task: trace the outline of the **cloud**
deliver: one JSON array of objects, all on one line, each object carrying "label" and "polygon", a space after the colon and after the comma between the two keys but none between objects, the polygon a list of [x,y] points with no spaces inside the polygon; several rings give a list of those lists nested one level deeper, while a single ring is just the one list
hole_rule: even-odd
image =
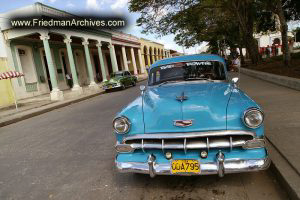
[{"label": "cloud", "polygon": [[68,1],[66,5],[67,7],[72,8],[76,6],[70,1]]},{"label": "cloud", "polygon": [[127,8],[128,0],[117,0],[115,3],[110,6],[112,10],[115,10],[124,9],[126,6]]},{"label": "cloud", "polygon": [[51,3],[57,2],[56,1],[56,0],[47,0]]},{"label": "cloud", "polygon": [[100,5],[97,0],[86,0],[86,9],[91,10],[95,10],[96,11],[100,10]]},{"label": "cloud", "polygon": [[163,44],[165,49],[170,49],[178,51],[182,52],[180,51],[182,51],[182,47],[178,46],[174,41],[174,38],[169,35],[170,36],[166,36],[160,39],[156,40],[155,41],[159,43]]}]

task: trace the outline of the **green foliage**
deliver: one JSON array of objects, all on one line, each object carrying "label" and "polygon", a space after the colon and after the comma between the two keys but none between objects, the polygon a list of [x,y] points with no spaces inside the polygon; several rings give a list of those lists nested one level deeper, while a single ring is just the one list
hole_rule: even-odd
[{"label": "green foliage", "polygon": [[273,12],[263,10],[256,13],[256,21],[255,32],[259,33],[261,32],[276,31],[275,22],[275,18],[272,13]]},{"label": "green foliage", "polygon": [[228,47],[232,48],[241,47],[246,47],[253,62],[257,63],[258,57],[258,53],[256,41],[253,37],[253,32],[260,32],[275,31],[275,26],[274,9],[278,8],[278,3],[282,4],[288,19],[295,19],[299,18],[299,0],[209,0],[131,0],[129,3],[129,10],[132,12],[140,12],[142,16],[137,20],[137,24],[142,27],[144,33],[153,33],[161,36],[171,34],[175,34],[175,40],[177,44],[187,47],[191,47],[204,41],[209,42],[211,52],[218,52],[219,48],[223,49]]},{"label": "green foliage", "polygon": [[235,46],[241,43],[238,23],[234,15],[230,10],[226,9],[227,4],[219,0],[211,0],[195,1],[191,0],[185,1],[181,0],[177,1],[170,0],[164,1],[140,0],[131,0],[129,6],[130,11],[135,12],[140,12],[141,16],[137,21],[138,25],[143,27],[143,33],[154,33],[160,36],[170,34],[175,34],[175,40],[178,44],[186,47],[190,47],[205,41],[209,42],[210,45],[215,45],[216,47],[215,41],[219,40],[223,46]]}]

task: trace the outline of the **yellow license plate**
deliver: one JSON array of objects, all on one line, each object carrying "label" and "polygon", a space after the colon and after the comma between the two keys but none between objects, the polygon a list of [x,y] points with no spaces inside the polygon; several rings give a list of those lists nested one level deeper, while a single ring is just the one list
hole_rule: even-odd
[{"label": "yellow license plate", "polygon": [[172,168],[171,170],[172,174],[178,174],[176,173],[187,174],[192,173],[196,174],[200,173],[200,162],[197,160],[173,160],[172,163]]}]

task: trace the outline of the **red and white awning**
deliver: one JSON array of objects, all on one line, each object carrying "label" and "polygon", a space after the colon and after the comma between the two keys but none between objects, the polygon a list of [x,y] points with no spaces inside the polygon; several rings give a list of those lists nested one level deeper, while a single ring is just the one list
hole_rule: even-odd
[{"label": "red and white awning", "polygon": [[8,71],[10,72],[6,72],[0,73],[0,80],[5,79],[10,79],[19,77],[24,76],[24,74],[20,72],[14,71]]}]

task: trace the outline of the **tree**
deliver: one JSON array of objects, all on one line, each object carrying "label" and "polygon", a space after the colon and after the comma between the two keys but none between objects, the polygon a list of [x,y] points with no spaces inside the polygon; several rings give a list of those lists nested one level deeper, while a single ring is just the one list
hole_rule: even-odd
[{"label": "tree", "polygon": [[[233,33],[238,32],[237,36],[242,36],[242,40],[249,53],[253,63],[257,63],[259,58],[257,42],[253,36],[253,28],[255,19],[254,4],[254,0],[246,0],[242,1],[236,0],[204,0],[200,1],[192,0],[167,0],[163,1],[145,0],[131,0],[129,4],[129,10],[133,12],[140,12],[141,16],[137,21],[138,25],[142,26],[145,33],[155,33],[161,35],[166,35],[171,33],[176,35],[175,39],[177,43],[189,47],[198,44],[203,41],[207,41],[215,45],[215,41],[220,40],[224,40],[233,44],[240,43],[233,40],[240,39],[240,37],[236,38],[232,37]],[[241,27],[237,29],[236,27]]]},{"label": "tree", "polygon": [[242,0],[244,1],[236,0],[228,0],[224,2],[226,2],[228,6],[227,7],[234,13],[236,18],[239,23],[240,30],[243,38],[243,40],[251,58],[252,62],[252,63],[257,64],[259,60],[259,58],[258,45],[256,40],[253,36],[254,30],[254,24],[256,13],[255,7],[254,0]]}]

